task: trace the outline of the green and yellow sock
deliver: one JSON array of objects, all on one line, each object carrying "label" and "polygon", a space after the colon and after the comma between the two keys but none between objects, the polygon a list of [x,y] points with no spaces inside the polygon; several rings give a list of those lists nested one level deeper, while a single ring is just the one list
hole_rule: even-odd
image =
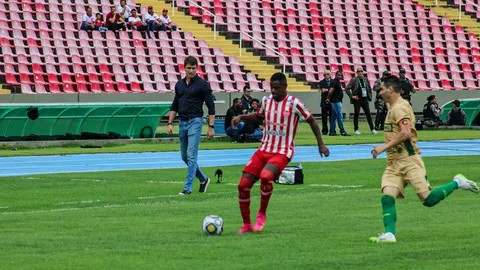
[{"label": "green and yellow sock", "polygon": [[395,198],[389,195],[383,195],[381,199],[382,207],[383,220],[385,229],[385,232],[390,232],[395,235],[395,231],[396,225],[397,216],[395,202]]},{"label": "green and yellow sock", "polygon": [[431,207],[435,205],[444,199],[448,196],[456,189],[458,189],[458,185],[455,181],[451,181],[447,183],[432,190],[429,196],[427,197],[423,203],[423,205],[428,206],[426,207]]}]

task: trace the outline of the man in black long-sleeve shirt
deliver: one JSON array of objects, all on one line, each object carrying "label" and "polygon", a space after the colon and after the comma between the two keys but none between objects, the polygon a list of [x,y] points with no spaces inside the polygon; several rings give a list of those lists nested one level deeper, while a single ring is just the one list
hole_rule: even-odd
[{"label": "man in black long-sleeve shirt", "polygon": [[173,134],[173,121],[178,111],[179,119],[179,138],[181,150],[181,158],[188,166],[186,180],[183,191],[178,195],[187,195],[191,194],[195,176],[200,180],[200,185],[199,192],[206,192],[210,179],[202,172],[197,163],[198,150],[202,131],[203,103],[207,104],[208,110],[208,126],[207,137],[212,138],[214,134],[214,129],[215,109],[212,92],[210,85],[196,74],[198,65],[197,59],[190,56],[185,59],[184,64],[186,75],[184,79],[179,80],[175,86],[175,96],[171,106],[168,124],[168,133]]}]

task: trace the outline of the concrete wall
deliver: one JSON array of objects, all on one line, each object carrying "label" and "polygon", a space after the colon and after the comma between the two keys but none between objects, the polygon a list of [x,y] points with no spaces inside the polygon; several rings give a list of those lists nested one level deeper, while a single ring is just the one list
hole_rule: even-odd
[{"label": "concrete wall", "polygon": [[[117,93],[119,94],[56,94],[52,95],[48,94],[20,94],[0,95],[0,103],[6,104],[25,103],[33,104],[38,103],[85,103],[98,102],[102,103],[113,102],[158,102],[162,101],[171,102],[174,95],[170,93],[153,93],[131,94]],[[422,110],[428,96],[433,94],[437,96],[438,103],[441,105],[455,99],[480,98],[480,90],[475,91],[425,91],[417,92],[413,95],[412,104],[415,112],[420,113]],[[305,102],[308,108],[312,110],[315,114],[320,114],[320,93],[315,91],[309,92],[290,92]],[[233,98],[241,96],[241,93],[215,93],[217,115],[224,115],[227,110],[231,105]],[[346,94],[343,101],[344,107],[344,112],[348,115],[353,113],[353,105],[350,104],[348,97]],[[260,99],[269,93],[260,92],[251,94],[254,97]],[[371,106],[372,113],[374,110],[372,101]]]}]

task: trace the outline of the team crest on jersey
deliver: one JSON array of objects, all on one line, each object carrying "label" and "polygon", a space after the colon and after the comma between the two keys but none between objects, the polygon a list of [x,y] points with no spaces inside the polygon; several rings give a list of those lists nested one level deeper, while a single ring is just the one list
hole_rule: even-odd
[{"label": "team crest on jersey", "polygon": [[385,123],[384,128],[384,132],[393,132],[393,128],[391,123]]}]

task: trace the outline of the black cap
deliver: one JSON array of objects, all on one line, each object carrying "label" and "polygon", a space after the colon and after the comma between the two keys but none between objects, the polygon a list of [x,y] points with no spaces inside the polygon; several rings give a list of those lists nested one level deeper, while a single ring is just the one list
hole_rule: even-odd
[{"label": "black cap", "polygon": [[460,106],[461,102],[458,100],[454,100],[453,103],[454,104],[458,106]]},{"label": "black cap", "polygon": [[389,76],[391,74],[390,71],[386,70],[385,71],[384,70],[382,74],[384,75],[382,76]]},{"label": "black cap", "polygon": [[402,73],[406,73],[406,72],[405,68],[400,68],[399,72]]}]

